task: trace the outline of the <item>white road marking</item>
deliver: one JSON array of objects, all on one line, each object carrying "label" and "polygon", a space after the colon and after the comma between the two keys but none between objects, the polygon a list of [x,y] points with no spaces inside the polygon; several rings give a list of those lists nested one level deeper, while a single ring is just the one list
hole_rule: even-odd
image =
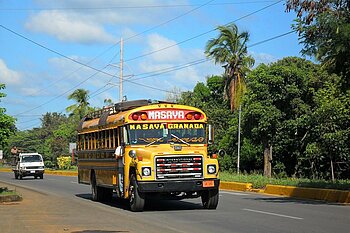
[{"label": "white road marking", "polygon": [[264,214],[276,216],[288,218],[299,220],[302,220],[303,218],[291,216],[280,214],[269,212],[262,211],[250,209],[243,209],[243,210],[252,212]]},{"label": "white road marking", "polygon": [[251,195],[246,193],[240,192],[231,192],[221,191],[218,193],[230,194],[231,195],[244,196]]},{"label": "white road marking", "polygon": [[70,181],[70,183],[77,184],[79,183],[75,181]]}]

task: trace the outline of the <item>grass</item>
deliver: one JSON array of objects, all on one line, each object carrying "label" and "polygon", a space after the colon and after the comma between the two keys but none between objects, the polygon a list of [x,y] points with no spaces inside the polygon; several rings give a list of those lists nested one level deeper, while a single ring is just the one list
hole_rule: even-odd
[{"label": "grass", "polygon": [[6,187],[0,187],[0,195],[3,196],[11,195],[15,195],[17,194],[16,191],[12,190],[10,190]]},{"label": "grass", "polygon": [[238,175],[224,171],[220,173],[220,177],[221,181],[233,182],[252,183],[254,188],[260,189],[263,188],[268,184],[279,185],[289,186],[304,187],[315,188],[334,189],[350,191],[350,180],[336,180],[335,182],[323,180],[316,180],[296,178],[268,178],[258,174],[248,175]]}]

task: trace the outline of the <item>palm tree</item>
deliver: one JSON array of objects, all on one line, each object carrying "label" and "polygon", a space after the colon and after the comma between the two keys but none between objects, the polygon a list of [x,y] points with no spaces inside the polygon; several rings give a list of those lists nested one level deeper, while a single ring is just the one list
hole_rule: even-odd
[{"label": "palm tree", "polygon": [[218,37],[209,40],[206,46],[205,54],[209,57],[213,58],[215,63],[221,64],[225,69],[224,77],[225,83],[225,98],[230,100],[231,111],[233,111],[239,107],[242,95],[244,94],[246,87],[244,79],[246,74],[254,64],[254,59],[247,53],[247,42],[249,39],[249,33],[245,31],[239,34],[237,26],[233,23],[226,26],[220,26],[217,28],[220,32]]},{"label": "palm tree", "polygon": [[226,99],[229,99],[230,103],[230,107],[232,112],[239,107],[238,141],[237,172],[239,175],[240,167],[240,133],[241,111],[241,104],[240,106],[241,99],[246,89],[246,85],[244,79],[246,74],[254,64],[254,59],[247,53],[247,42],[249,39],[249,33],[245,32],[239,33],[237,26],[233,23],[226,26],[220,26],[217,28],[220,32],[218,37],[208,41],[205,52],[207,56],[213,58],[215,63],[221,64],[225,68],[224,79],[225,84],[224,88],[225,92],[224,93]]},{"label": "palm tree", "polygon": [[68,112],[71,112],[71,115],[75,115],[79,116],[80,119],[84,117],[86,114],[88,110],[89,103],[88,101],[89,97],[88,95],[88,91],[83,89],[78,89],[68,96],[69,101],[70,100],[74,100],[78,103],[76,103],[66,108],[67,113]]}]

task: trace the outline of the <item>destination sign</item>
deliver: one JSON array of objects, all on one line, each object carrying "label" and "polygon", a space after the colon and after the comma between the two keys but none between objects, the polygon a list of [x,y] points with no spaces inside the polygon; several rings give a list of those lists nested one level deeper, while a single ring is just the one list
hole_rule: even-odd
[{"label": "destination sign", "polygon": [[130,126],[130,130],[145,130],[164,129],[204,129],[204,124],[200,123],[169,123],[165,124],[159,123],[155,123],[151,124],[131,124]]},{"label": "destination sign", "polygon": [[152,111],[147,111],[148,117],[148,119],[153,120],[184,120],[185,118],[185,111],[181,110],[150,110]]}]

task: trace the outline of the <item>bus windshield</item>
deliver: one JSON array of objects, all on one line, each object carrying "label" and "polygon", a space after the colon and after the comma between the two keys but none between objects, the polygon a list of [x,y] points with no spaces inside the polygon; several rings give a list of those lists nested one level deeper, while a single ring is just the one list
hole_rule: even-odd
[{"label": "bus windshield", "polygon": [[203,123],[151,123],[149,124],[132,124],[128,125],[128,129],[130,140],[131,145],[140,145],[163,144],[172,143],[189,144],[206,144],[206,125]]}]

